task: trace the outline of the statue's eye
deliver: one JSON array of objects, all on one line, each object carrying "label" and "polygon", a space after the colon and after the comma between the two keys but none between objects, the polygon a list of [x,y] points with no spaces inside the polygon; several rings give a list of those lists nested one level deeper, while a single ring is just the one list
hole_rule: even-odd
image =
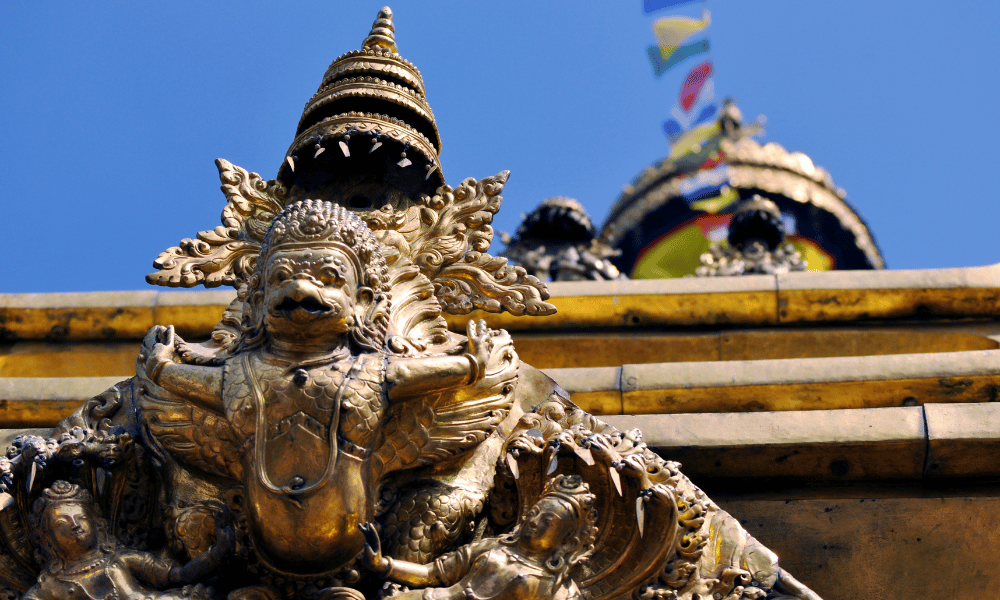
[{"label": "statue's eye", "polygon": [[280,283],[290,278],[291,276],[291,272],[289,269],[281,267],[276,269],[272,271],[271,278],[275,281]]},{"label": "statue's eye", "polygon": [[324,284],[335,285],[343,284],[345,281],[343,277],[335,267],[331,266],[325,266],[319,271],[320,279]]}]

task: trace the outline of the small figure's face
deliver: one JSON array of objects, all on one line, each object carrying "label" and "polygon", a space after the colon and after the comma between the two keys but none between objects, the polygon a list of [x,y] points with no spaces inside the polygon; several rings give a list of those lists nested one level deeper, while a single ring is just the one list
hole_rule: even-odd
[{"label": "small figure's face", "polygon": [[271,336],[288,341],[310,341],[327,339],[331,336],[338,337],[350,329],[350,317],[353,312],[358,285],[358,275],[355,271],[352,260],[342,251],[335,248],[280,250],[273,253],[265,268],[265,286],[264,290],[265,324]]},{"label": "small figure's face", "polygon": [[521,528],[519,541],[522,548],[534,553],[547,555],[560,547],[575,525],[575,517],[572,508],[561,500],[552,497],[542,499],[531,508]]},{"label": "small figure's face", "polygon": [[49,537],[60,556],[67,560],[71,560],[82,556],[97,545],[97,531],[90,513],[89,508],[79,503],[71,502],[57,504],[46,512],[45,521]]}]

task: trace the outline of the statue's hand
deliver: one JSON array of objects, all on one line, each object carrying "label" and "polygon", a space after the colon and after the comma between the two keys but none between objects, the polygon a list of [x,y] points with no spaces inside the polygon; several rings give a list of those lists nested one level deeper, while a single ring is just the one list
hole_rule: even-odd
[{"label": "statue's hand", "polygon": [[470,320],[467,326],[468,343],[467,347],[468,351],[467,356],[472,364],[473,372],[470,378],[471,384],[483,378],[493,344],[492,335],[484,320]]},{"label": "statue's hand", "polygon": [[233,518],[228,507],[223,505],[221,510],[215,512],[216,542],[205,552],[201,553],[183,565],[176,565],[170,570],[169,580],[171,585],[182,583],[191,583],[202,580],[220,569],[235,549],[235,533],[231,523]]},{"label": "statue's hand", "polygon": [[143,341],[138,360],[147,377],[155,382],[159,377],[160,373],[165,365],[174,363],[173,357],[175,352],[174,326],[163,327],[155,325],[146,336]]},{"label": "statue's hand", "polygon": [[236,537],[234,529],[232,525],[232,515],[230,510],[227,506],[223,506],[223,509],[215,514],[216,541],[213,547],[213,551],[219,558],[231,555],[235,549]]},{"label": "statue's hand", "polygon": [[363,523],[358,526],[366,540],[364,558],[363,560],[366,567],[379,574],[384,575],[387,573],[391,565],[389,560],[382,556],[380,539],[377,531],[372,523]]}]

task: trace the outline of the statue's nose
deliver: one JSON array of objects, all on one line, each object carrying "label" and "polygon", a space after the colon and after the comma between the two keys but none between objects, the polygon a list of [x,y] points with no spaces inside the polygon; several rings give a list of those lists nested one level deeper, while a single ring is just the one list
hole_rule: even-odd
[{"label": "statue's nose", "polygon": [[285,290],[285,296],[295,301],[300,302],[307,298],[315,298],[315,285],[309,280],[305,278],[297,278],[288,284]]}]

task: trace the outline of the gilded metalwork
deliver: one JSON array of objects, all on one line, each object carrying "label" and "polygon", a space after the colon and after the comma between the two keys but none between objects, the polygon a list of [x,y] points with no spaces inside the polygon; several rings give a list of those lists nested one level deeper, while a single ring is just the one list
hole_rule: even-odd
[{"label": "gilded metalwork", "polygon": [[610,259],[621,254],[597,238],[595,229],[583,206],[572,198],[555,197],[546,200],[527,216],[518,228],[514,237],[501,233],[501,239],[508,246],[501,255],[510,259],[536,277],[553,281],[608,280],[624,278]]},{"label": "gilded metalwork", "polygon": [[23,595],[23,600],[41,600],[75,598],[98,600],[113,598],[124,600],[210,600],[214,595],[201,584],[170,591],[158,592],[144,588],[138,581],[142,580],[157,589],[197,582],[218,568],[226,554],[231,551],[234,539],[231,527],[216,527],[216,543],[181,566],[176,560],[160,558],[149,552],[121,547],[110,533],[106,520],[97,513],[98,509],[87,491],[74,484],[60,480],[44,490],[35,502],[31,517],[31,525],[37,547],[36,555],[42,568],[38,582]]},{"label": "gilded metalwork", "polygon": [[[574,599],[583,597],[578,585],[569,575],[586,562],[593,550],[597,532],[595,498],[579,475],[560,475],[548,481],[543,494],[512,532],[496,538],[488,538],[462,547],[427,564],[405,562],[382,556],[380,541],[374,523],[361,526],[366,536],[366,566],[390,580],[425,589],[403,591],[392,596],[401,599],[506,599],[533,598]],[[447,586],[434,589],[427,586]]]},{"label": "gilded metalwork", "polygon": [[[66,585],[78,585],[87,599],[207,597],[231,600],[322,600],[400,597],[647,599],[817,598],[776,566],[776,558],[680,473],[678,466],[647,449],[638,431],[620,432],[576,407],[552,380],[519,360],[507,333],[472,320],[464,336],[449,332],[442,313],[465,314],[474,309],[534,316],[555,312],[539,279],[487,253],[506,173],[452,187],[402,173],[413,165],[382,160],[412,148],[384,131],[398,123],[377,113],[377,94],[357,93],[372,105],[349,140],[322,140],[311,161],[293,157],[272,182],[219,160],[227,202],[221,226],[160,255],[150,282],[174,286],[231,284],[240,291],[209,340],[185,341],[170,327],[152,327],[136,361],[136,375],[88,401],[46,437],[21,435],[0,461],[0,580],[8,597],[68,597],[47,592],[56,560],[34,556],[33,536],[42,536],[58,549]],[[363,50],[335,61],[320,94],[358,84],[356,72],[371,68],[397,73],[400,81],[417,71],[396,55],[390,10],[382,9]],[[72,538],[61,529],[63,517],[107,534]],[[45,494],[77,498],[47,506]],[[201,587],[157,592],[186,582]],[[348,110],[332,116],[333,120],[354,118]],[[355,152],[362,140],[375,152]],[[304,148],[301,133],[292,148]]]},{"label": "gilded metalwork", "polygon": [[695,275],[702,277],[784,273],[807,270],[807,264],[792,244],[786,242],[785,231],[781,212],[774,203],[758,195],[754,195],[751,199],[742,202],[737,206],[728,230],[727,245],[716,243],[701,258],[702,265],[696,269]]}]

